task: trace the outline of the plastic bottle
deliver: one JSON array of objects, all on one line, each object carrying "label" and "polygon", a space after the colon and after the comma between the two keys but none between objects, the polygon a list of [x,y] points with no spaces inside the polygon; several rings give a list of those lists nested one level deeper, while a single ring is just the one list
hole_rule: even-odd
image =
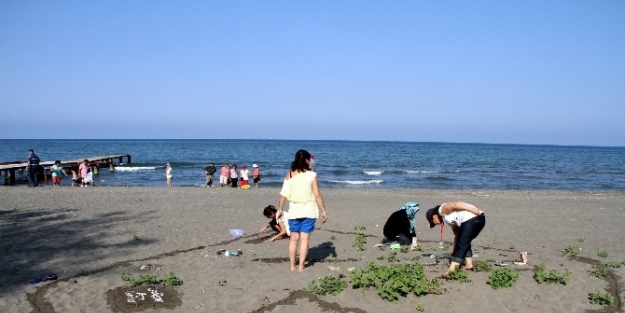
[{"label": "plastic bottle", "polygon": [[445,242],[441,241],[439,243],[439,249],[443,249],[444,247],[444,243]]},{"label": "plastic bottle", "polygon": [[217,252],[218,255],[223,255],[229,257],[235,256],[239,256],[242,255],[242,251],[240,250],[226,250],[222,249]]},{"label": "plastic bottle", "polygon": [[229,250],[225,252],[225,256],[230,257],[234,256],[238,256],[240,255],[240,251],[233,250]]}]

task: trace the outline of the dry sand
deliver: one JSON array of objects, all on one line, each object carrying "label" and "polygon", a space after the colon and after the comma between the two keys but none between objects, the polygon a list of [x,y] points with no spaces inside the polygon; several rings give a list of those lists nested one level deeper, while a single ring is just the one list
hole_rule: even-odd
[{"label": "dry sand", "polygon": [[[611,271],[606,280],[588,275],[593,263],[625,260],[625,193],[588,192],[409,190],[322,190],[328,209],[328,223],[318,225],[312,236],[309,258],[313,261],[304,273],[290,272],[287,257],[287,240],[264,244],[269,233],[258,235],[258,231],[266,221],[261,210],[268,204],[277,204],[279,190],[266,188],[247,190],[224,188],[51,188],[1,187],[0,192],[0,274],[0,312],[273,312],[410,312],[416,312],[415,305],[422,304],[426,312],[609,312],[623,312],[623,267]],[[443,294],[401,298],[393,303],[381,299],[374,290],[348,289],[336,296],[316,296],[306,290],[312,280],[330,274],[347,274],[348,267],[361,267],[371,261],[385,265],[390,251],[372,247],[382,239],[382,227],[387,217],[407,200],[417,200],[421,205],[417,225],[419,239],[424,251],[397,254],[402,262],[419,255],[429,277],[436,277],[446,269],[444,264],[433,265],[427,254],[438,251],[439,229],[430,230],[423,216],[425,209],[449,200],[462,200],[476,205],[488,214],[486,227],[474,243],[478,261],[489,259],[511,262],[518,258],[518,251],[529,251],[529,266],[513,266],[520,271],[519,281],[510,288],[494,290],[486,284],[489,272],[470,273],[471,285],[445,280]],[[150,271],[162,276],[171,272],[184,281],[182,286],[167,289],[158,287],[164,302],[154,303],[147,288],[133,290],[148,293],[136,306],[128,303],[120,275],[123,270],[135,276]],[[569,270],[574,274],[568,286],[538,284],[533,278],[535,267],[542,262],[558,271]],[[592,306],[586,297],[595,289],[608,290],[617,296],[617,306]],[[356,226],[364,226],[369,234],[366,251],[357,251],[353,246]],[[580,245],[581,257],[569,259],[562,256],[562,250],[569,245]],[[37,276],[55,272],[60,279],[31,285],[29,281]],[[243,250],[241,257],[217,256],[218,249]],[[244,228],[245,236],[233,239],[229,233],[230,228]],[[603,259],[596,256],[599,249],[608,251],[610,257]],[[452,235],[448,229],[444,240],[451,243]],[[154,269],[141,271],[142,266]]]}]

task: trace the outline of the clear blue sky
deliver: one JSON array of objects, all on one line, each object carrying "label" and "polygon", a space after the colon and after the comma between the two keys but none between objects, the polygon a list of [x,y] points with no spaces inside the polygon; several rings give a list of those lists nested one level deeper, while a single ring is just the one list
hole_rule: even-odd
[{"label": "clear blue sky", "polygon": [[0,138],[168,138],[333,139],[625,146],[625,1],[207,1],[30,1],[0,0]]}]

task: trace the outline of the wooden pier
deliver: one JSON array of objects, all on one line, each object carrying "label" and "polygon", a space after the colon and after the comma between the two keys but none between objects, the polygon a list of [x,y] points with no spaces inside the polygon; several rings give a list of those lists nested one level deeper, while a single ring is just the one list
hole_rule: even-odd
[{"label": "wooden pier", "polygon": [[[89,163],[93,175],[99,175],[99,169],[106,166],[110,172],[115,172],[115,160],[118,160],[117,164],[122,163],[125,157],[127,160],[127,164],[131,163],[131,155],[127,154],[112,154],[110,155],[88,157],[80,159],[70,160],[61,160],[61,166],[66,169],[76,166],[76,167],[86,159]],[[23,171],[27,165],[27,161],[15,161],[13,162],[0,163],[0,175],[4,175],[4,185],[15,185],[16,181],[16,171]],[[49,167],[53,165],[55,161],[45,161],[40,163],[44,170],[39,172],[40,176],[42,176],[44,182],[47,184]]]}]

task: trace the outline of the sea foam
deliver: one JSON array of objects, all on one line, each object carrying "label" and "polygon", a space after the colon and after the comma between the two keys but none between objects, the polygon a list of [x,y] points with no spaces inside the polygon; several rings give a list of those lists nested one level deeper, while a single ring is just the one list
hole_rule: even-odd
[{"label": "sea foam", "polygon": [[145,171],[154,170],[157,168],[153,166],[151,167],[115,167],[115,170],[121,172],[128,172]]},{"label": "sea foam", "polygon": [[367,181],[359,180],[330,180],[331,183],[345,184],[352,185],[356,185],[375,184],[379,184],[383,183],[383,180],[365,180]]},{"label": "sea foam", "polygon": [[374,176],[379,176],[384,172],[382,171],[363,171],[364,174]]}]

